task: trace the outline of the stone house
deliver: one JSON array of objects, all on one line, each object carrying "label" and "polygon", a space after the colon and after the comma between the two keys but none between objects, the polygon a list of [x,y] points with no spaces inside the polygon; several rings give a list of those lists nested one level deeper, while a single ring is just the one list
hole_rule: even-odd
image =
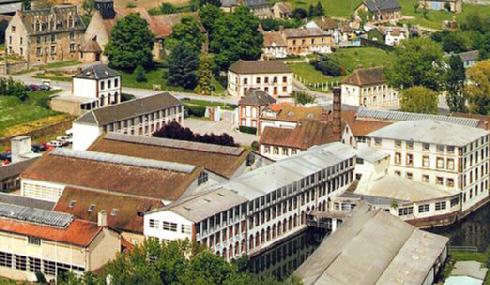
[{"label": "stone house", "polygon": [[240,99],[239,104],[238,112],[239,118],[238,122],[239,126],[243,126],[247,127],[258,128],[259,120],[261,113],[264,109],[272,104],[276,103],[275,99],[264,91],[255,89],[250,89],[245,96]]},{"label": "stone house", "polygon": [[283,35],[286,40],[287,44],[287,51],[288,55],[302,55],[302,56],[314,53],[330,53],[334,42],[332,34],[323,30],[319,28],[304,28],[290,29],[285,29],[282,31]]},{"label": "stone house", "polygon": [[287,2],[276,2],[273,6],[271,10],[274,18],[278,19],[285,18],[289,18],[291,15],[293,10],[291,4]]},{"label": "stone house", "polygon": [[40,9],[25,11],[18,11],[12,19],[7,28],[5,34],[5,43],[7,53],[11,55],[17,55],[23,58],[31,64],[53,62],[67,60],[74,60],[78,59],[78,51],[82,40],[85,27],[78,13],[76,5],[58,5],[50,8]]},{"label": "stone house", "polygon": [[401,15],[401,6],[397,0],[366,0],[361,3],[358,6],[355,10],[355,16],[359,17],[359,12],[362,11],[367,12],[369,16],[369,20],[376,22],[396,21],[400,19]]}]

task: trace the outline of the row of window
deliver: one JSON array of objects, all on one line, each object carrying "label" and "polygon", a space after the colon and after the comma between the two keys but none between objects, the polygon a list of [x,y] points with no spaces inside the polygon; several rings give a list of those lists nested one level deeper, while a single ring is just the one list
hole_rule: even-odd
[{"label": "row of window", "polygon": [[282,155],[293,155],[297,153],[297,149],[283,147],[273,146],[269,146],[265,145],[263,148],[264,152],[264,154],[268,154],[271,153],[271,148],[272,150],[272,154],[277,155],[281,154]]},{"label": "row of window", "polygon": [[63,263],[32,257],[23,256],[5,252],[0,252],[0,266],[3,267],[10,268],[22,271],[39,272],[52,276],[59,275],[64,272],[73,271],[80,273],[82,273],[86,270],[84,268],[79,266]]},{"label": "row of window", "polygon": [[[452,178],[446,178],[446,183],[445,185],[448,187],[455,187],[455,180]],[[444,185],[444,177],[438,176],[436,176],[436,184],[439,185],[443,186]],[[425,174],[422,174],[421,179],[422,177],[421,181],[426,183],[430,183],[430,176]],[[406,178],[412,180],[414,179],[413,173],[411,172],[406,172],[405,175]],[[395,175],[401,176],[401,172],[399,171],[394,171]]]},{"label": "row of window", "polygon": [[105,90],[106,82],[107,84],[107,89],[111,89],[112,87],[112,81],[114,81],[114,88],[120,87],[119,86],[119,78],[117,77],[112,80],[111,79],[103,80],[102,79],[99,83],[101,92],[102,91]]},{"label": "row of window", "polygon": [[[401,216],[412,215],[414,212],[414,208],[415,207],[412,206],[408,207],[398,208],[398,215]],[[434,207],[435,211],[439,211],[446,210],[447,206],[447,202],[445,201],[442,201],[434,203]],[[418,213],[430,212],[430,204],[421,204],[423,205],[418,205]],[[450,207],[453,207],[459,204],[459,197],[458,199],[457,197],[450,200]]]},{"label": "row of window", "polygon": [[[256,81],[255,79],[256,84],[261,84],[262,82],[262,77],[258,76],[256,76]],[[269,82],[269,76],[264,76],[263,79],[263,83],[268,84]],[[272,83],[278,83],[278,78],[277,76],[273,76],[272,79]],[[288,82],[288,78],[287,76],[283,76],[282,79],[282,83],[286,83]],[[243,78],[243,84],[246,85],[248,84],[248,78],[244,77],[246,78]],[[236,77],[236,84],[239,84],[239,79],[240,78]]]},{"label": "row of window", "polygon": [[[42,47],[36,47],[36,56],[48,55],[56,55],[57,51],[56,45],[52,45],[49,49],[47,48],[43,49]],[[70,53],[76,52],[76,46],[75,44],[71,44],[69,45],[70,51],[69,49]],[[22,55],[23,51],[22,47],[21,49],[20,47],[20,55]]]},{"label": "row of window", "polygon": [[[176,223],[164,221],[161,223],[163,231],[167,231],[178,232],[178,224]],[[192,230],[191,231],[191,226],[187,225],[181,225],[179,232],[186,234],[191,234]],[[149,227],[155,229],[159,229],[160,222],[157,220],[153,219],[149,219]]]},{"label": "row of window", "polygon": [[[455,162],[453,158],[449,158],[445,159],[441,157],[437,157],[436,160],[436,168],[439,169],[455,170]],[[410,153],[407,153],[405,159],[405,165],[408,166],[414,166],[414,154]],[[430,168],[431,167],[430,162],[430,157],[427,155],[423,155],[422,158],[422,167],[426,168]],[[395,152],[394,161],[394,165],[398,165],[402,164],[402,156],[400,152]]]}]

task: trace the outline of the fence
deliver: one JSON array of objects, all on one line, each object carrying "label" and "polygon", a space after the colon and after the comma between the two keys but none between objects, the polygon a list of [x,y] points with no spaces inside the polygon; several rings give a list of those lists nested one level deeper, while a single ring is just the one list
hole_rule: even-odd
[{"label": "fence", "polygon": [[306,87],[310,89],[314,89],[324,91],[328,91],[332,89],[334,87],[339,86],[341,82],[339,80],[322,82],[318,82],[314,83],[310,82],[299,76],[295,74],[294,77],[299,82]]},{"label": "fence", "polygon": [[478,248],[475,246],[448,246],[448,250],[449,252],[453,251],[457,251],[474,252],[478,252]]}]

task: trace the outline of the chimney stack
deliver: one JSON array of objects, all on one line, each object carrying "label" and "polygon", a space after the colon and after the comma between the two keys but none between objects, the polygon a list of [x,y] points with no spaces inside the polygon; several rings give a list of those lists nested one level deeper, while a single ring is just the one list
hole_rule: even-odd
[{"label": "chimney stack", "polygon": [[341,126],[341,89],[340,87],[336,87],[334,88],[333,89],[333,130],[334,136],[337,141],[341,141],[341,136],[342,138],[341,131],[342,133]]},{"label": "chimney stack", "polygon": [[21,156],[31,153],[31,137],[29,136],[18,136],[11,139],[12,164],[23,160],[26,159]]},{"label": "chimney stack", "polygon": [[107,217],[107,212],[103,210],[98,212],[97,221],[97,225],[100,227],[106,227],[108,226]]}]

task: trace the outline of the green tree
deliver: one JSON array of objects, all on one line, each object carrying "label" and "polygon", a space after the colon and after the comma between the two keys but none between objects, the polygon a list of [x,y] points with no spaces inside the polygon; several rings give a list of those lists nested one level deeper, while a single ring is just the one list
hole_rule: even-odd
[{"label": "green tree", "polygon": [[323,5],[322,7],[321,1],[318,1],[316,6],[315,7],[315,16],[323,16],[324,14]]},{"label": "green tree", "polygon": [[199,53],[195,49],[195,48],[186,43],[181,43],[183,44],[175,46],[172,50],[168,59],[168,67],[169,67],[167,80],[169,84],[175,86],[179,86],[186,89],[194,89],[198,83],[197,70],[199,66]]},{"label": "green tree", "polygon": [[490,60],[488,60],[479,62],[467,70],[467,74],[468,78],[471,83],[465,87],[465,93],[468,99],[470,112],[475,113],[486,115],[490,115]]},{"label": "green tree", "polygon": [[438,93],[434,91],[424,87],[420,86],[417,86],[405,89],[400,92],[400,100],[401,110],[405,112],[423,113],[432,114],[437,113],[438,109]]},{"label": "green tree", "polygon": [[167,14],[172,14],[176,12],[176,7],[170,3],[166,2],[165,2],[160,5],[160,11],[161,13],[166,15]]},{"label": "green tree", "polygon": [[95,0],[84,0],[82,3],[82,9],[86,15],[92,15],[93,10],[95,6],[94,1]]},{"label": "green tree", "polygon": [[196,93],[206,95],[210,95],[213,90],[212,80],[213,82],[213,62],[211,57],[207,54],[203,54],[200,58],[199,68],[197,72],[198,80],[198,84],[195,90]]},{"label": "green tree", "polygon": [[441,88],[443,69],[443,53],[439,44],[428,38],[417,38],[403,41],[395,50],[395,59],[386,71],[387,78],[390,85],[401,89],[416,86],[422,86],[437,91]]},{"label": "green tree", "polygon": [[315,99],[315,97],[308,94],[304,92],[298,92],[294,93],[293,97],[296,104],[304,105],[314,103]]},{"label": "green tree", "polygon": [[145,82],[147,81],[146,74],[144,68],[140,65],[135,69],[134,74],[135,72],[135,78],[137,82]]},{"label": "green tree", "polygon": [[154,43],[154,38],[152,33],[148,27],[148,23],[137,14],[130,14],[117,22],[116,26],[112,30],[110,39],[105,52],[108,56],[111,67],[128,71],[132,71],[136,67],[140,65],[146,68],[153,67],[153,58],[152,51]]},{"label": "green tree", "polygon": [[226,70],[234,62],[240,59],[247,60],[255,60],[260,58],[262,52],[261,50],[263,42],[262,34],[258,31],[259,19],[251,13],[247,7],[240,6],[235,9],[233,13],[225,15],[215,21],[215,31],[210,43],[210,49],[215,55],[215,62],[221,70]]},{"label": "green tree", "polygon": [[212,38],[214,33],[216,20],[222,17],[224,15],[223,14],[220,8],[214,5],[210,4],[205,4],[207,5],[202,6],[199,11],[199,15],[200,21],[202,25],[207,32],[210,38]]},{"label": "green tree", "polygon": [[174,26],[172,30],[172,34],[165,42],[166,47],[171,50],[175,47],[183,44],[187,45],[195,51],[200,52],[202,44],[204,40],[204,36],[201,32],[199,24],[193,17],[183,17],[180,23]]},{"label": "green tree", "polygon": [[459,56],[454,55],[449,58],[449,67],[446,72],[445,84],[447,93],[446,98],[447,103],[451,112],[464,112],[465,108],[464,85],[466,78],[464,65]]},{"label": "green tree", "polygon": [[213,5],[217,7],[220,7],[221,5],[221,1],[219,0],[199,0],[200,6],[205,6],[203,5],[209,4]]},{"label": "green tree", "polygon": [[22,10],[25,11],[31,10],[31,0],[22,0]]},{"label": "green tree", "polygon": [[314,17],[315,15],[315,10],[313,4],[310,4],[308,10],[308,16],[310,17]]}]

